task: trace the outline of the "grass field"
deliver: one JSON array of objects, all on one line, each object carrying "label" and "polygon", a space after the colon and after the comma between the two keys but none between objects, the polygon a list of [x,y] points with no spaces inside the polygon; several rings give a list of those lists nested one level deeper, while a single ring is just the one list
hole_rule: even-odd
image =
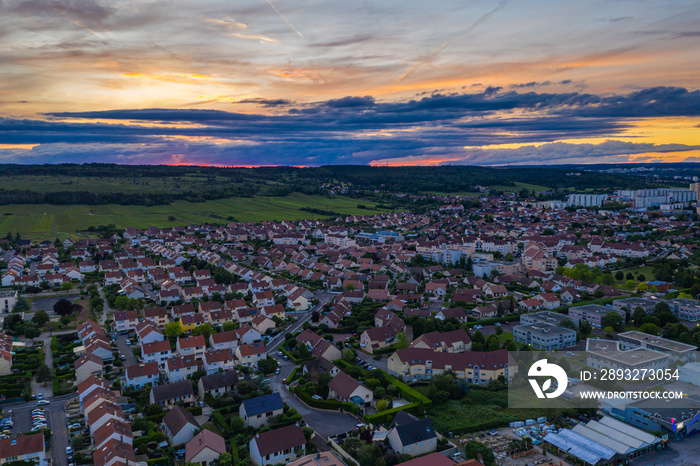
[{"label": "grass field", "polygon": [[[75,238],[90,226],[114,224],[119,228],[133,227],[139,229],[153,226],[161,228],[194,224],[213,223],[224,224],[232,221],[249,222],[276,220],[322,219],[328,217],[299,210],[306,207],[336,212],[345,215],[370,215],[388,211],[372,209],[372,203],[358,199],[294,193],[285,197],[230,198],[196,203],[177,201],[168,205],[146,206],[98,205],[17,205],[0,206],[0,237],[9,232],[19,231],[24,238],[38,240],[70,237]],[[357,204],[364,204],[371,208],[365,209],[357,208]]]},{"label": "grass field", "polygon": [[[634,276],[634,281],[638,281],[637,276],[641,273],[645,277],[647,281],[654,280],[653,266],[643,266],[627,269],[620,270],[624,273],[625,277],[628,273],[632,273]],[[627,279],[625,278],[617,283],[621,283],[619,284],[625,283]],[[614,272],[617,273],[617,271]]]},{"label": "grass field", "polygon": [[[524,188],[531,192],[533,190],[536,192],[542,192],[550,190],[551,188],[544,186],[526,183],[516,182],[514,186],[495,185],[489,186],[491,189],[506,192],[519,192]],[[488,194],[487,193],[467,192],[444,192],[432,191],[429,193],[442,196],[454,196],[458,195],[462,197],[476,197]]]}]

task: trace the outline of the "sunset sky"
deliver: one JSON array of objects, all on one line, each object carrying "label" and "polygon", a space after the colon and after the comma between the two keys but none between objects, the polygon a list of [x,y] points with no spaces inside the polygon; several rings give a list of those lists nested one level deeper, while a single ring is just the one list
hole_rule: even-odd
[{"label": "sunset sky", "polygon": [[531,0],[385,1],[238,0],[234,1],[130,0],[0,0],[0,163],[105,162],[135,164],[278,165],[374,164],[405,165],[470,164],[489,165],[672,161],[700,161],[700,3],[693,1],[616,0],[563,2]]}]

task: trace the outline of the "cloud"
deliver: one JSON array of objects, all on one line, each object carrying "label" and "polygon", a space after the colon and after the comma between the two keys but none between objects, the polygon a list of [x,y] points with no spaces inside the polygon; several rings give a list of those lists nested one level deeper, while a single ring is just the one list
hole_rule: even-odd
[{"label": "cloud", "polygon": [[[56,161],[56,154],[63,154],[70,160],[94,161],[119,157],[127,163],[161,163],[174,153],[183,154],[198,162],[212,164],[320,164],[364,164],[378,160],[430,157],[468,164],[496,164],[562,160],[592,160],[654,152],[659,153],[684,152],[698,149],[690,145],[655,145],[614,141],[615,137],[634,126],[639,117],[696,116],[699,110],[698,92],[679,88],[651,88],[620,95],[601,96],[574,92],[550,93],[504,91],[499,88],[488,88],[478,93],[435,93],[408,100],[378,100],[371,96],[353,96],[306,103],[282,99],[249,98],[235,103],[253,104],[263,108],[280,108],[281,112],[270,114],[187,108],[175,109],[163,108],[51,113],[44,119],[0,119],[0,144],[40,144],[28,151],[34,161]],[[602,144],[567,144],[559,141],[572,139],[607,138],[611,140]],[[507,144],[520,146],[516,149],[500,147]]]}]

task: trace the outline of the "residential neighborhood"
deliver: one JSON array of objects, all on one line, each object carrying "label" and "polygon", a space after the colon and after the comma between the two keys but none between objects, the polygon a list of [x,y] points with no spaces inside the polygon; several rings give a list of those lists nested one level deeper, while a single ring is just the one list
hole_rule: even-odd
[{"label": "residential neighborhood", "polygon": [[[310,220],[138,229],[130,227],[108,237],[34,243],[1,240],[3,332],[0,336],[0,383],[5,388],[0,463],[15,458],[45,464],[203,464],[419,464],[438,454],[437,464],[502,465],[520,455],[525,436],[513,433],[532,419],[512,413],[497,421],[498,408],[521,370],[516,353],[588,351],[588,367],[634,367],[631,354],[656,368],[683,366],[682,379],[697,386],[700,303],[698,224],[686,216],[644,211],[577,208],[506,194],[473,198],[435,195],[435,208],[424,213],[401,212]],[[663,435],[682,446],[700,427],[698,401],[682,427],[660,421],[654,430],[630,418],[634,406],[611,406],[585,413],[589,427],[573,427],[574,411],[536,418],[546,432],[523,458],[552,458],[550,464],[621,464],[655,451]],[[591,431],[609,421],[609,428],[645,439],[640,445],[604,455],[612,446]],[[566,451],[569,428],[586,438],[576,450]],[[21,432],[13,427],[33,418],[33,426]],[[473,456],[469,441],[485,447]]]}]

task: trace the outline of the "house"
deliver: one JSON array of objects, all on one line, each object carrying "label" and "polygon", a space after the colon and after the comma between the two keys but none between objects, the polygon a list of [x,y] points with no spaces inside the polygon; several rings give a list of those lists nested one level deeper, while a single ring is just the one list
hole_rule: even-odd
[{"label": "house", "polygon": [[263,292],[254,293],[253,297],[253,301],[258,309],[265,307],[272,306],[275,304],[273,292],[269,291],[261,291]]},{"label": "house", "polygon": [[131,387],[138,390],[145,387],[148,384],[155,385],[158,383],[160,374],[157,362],[153,361],[152,362],[130,365],[126,367],[125,375],[126,379],[126,386]]},{"label": "house", "polygon": [[20,437],[0,439],[0,464],[23,461],[38,466],[47,466],[48,464],[45,453],[44,434],[40,432],[37,433],[19,436]]},{"label": "house", "polygon": [[85,354],[74,362],[76,381],[79,384],[88,378],[89,376],[94,375],[102,376],[103,372],[103,360],[94,354]]},{"label": "house", "polygon": [[201,377],[198,383],[198,393],[200,398],[204,399],[204,395],[208,393],[213,396],[220,395],[234,390],[236,385],[238,382],[238,377],[234,369],[222,372],[219,372]]},{"label": "house", "polygon": [[92,375],[82,382],[78,384],[78,396],[81,406],[83,406],[83,402],[87,396],[91,394],[92,392],[101,388],[109,391],[110,384],[103,378],[95,375]]},{"label": "house", "polygon": [[209,338],[210,345],[214,349],[226,349],[234,351],[238,345],[238,336],[237,331],[233,330],[216,333],[212,333]]},{"label": "house", "polygon": [[95,448],[98,449],[102,447],[111,440],[118,440],[133,446],[133,433],[129,423],[119,420],[111,419],[95,431],[94,437],[95,441]]},{"label": "house", "polygon": [[307,361],[303,364],[302,371],[303,374],[309,376],[310,378],[315,380],[317,376],[323,373],[329,373],[333,377],[339,372],[339,368],[332,362],[326,359],[322,358],[314,358],[314,359]]},{"label": "house", "polygon": [[437,312],[435,316],[437,318],[443,320],[451,318],[457,319],[460,322],[464,323],[468,321],[468,316],[464,308],[460,307],[451,308],[443,309]]},{"label": "house", "polygon": [[548,310],[554,309],[561,306],[561,302],[559,297],[553,293],[542,293],[535,296],[534,299],[540,300],[542,304],[540,308]]},{"label": "house", "polygon": [[206,349],[206,342],[203,335],[197,335],[199,336],[180,337],[177,342],[176,349],[179,355],[193,356],[197,359],[201,359],[203,356]]},{"label": "house", "polygon": [[164,367],[165,363],[170,356],[171,358],[171,349],[170,342],[166,340],[156,341],[150,343],[146,343],[142,345],[142,358],[144,362],[157,362],[160,367]]},{"label": "house", "polygon": [[196,359],[192,354],[187,356],[174,356],[166,360],[165,371],[168,382],[175,382],[187,379],[203,367],[201,359]]},{"label": "house", "polygon": [[460,353],[471,349],[471,339],[464,328],[442,333],[438,331],[426,333],[421,335],[411,343],[410,348],[428,348],[440,352]]},{"label": "house", "polygon": [[258,466],[264,466],[272,464],[286,464],[305,454],[306,439],[301,427],[296,424],[291,425],[274,430],[256,434],[250,442],[249,451],[254,463]]},{"label": "house", "polygon": [[189,441],[193,438],[196,431],[200,426],[190,412],[177,405],[175,405],[163,418],[162,422],[164,431],[171,440],[174,445],[182,444]]},{"label": "house", "polygon": [[178,320],[182,328],[184,333],[191,333],[196,326],[206,323],[205,315],[199,314],[189,314],[181,316]]},{"label": "house", "polygon": [[312,354],[321,357],[330,361],[338,360],[343,356],[340,350],[329,342],[310,330],[311,329],[306,329],[297,336],[296,340],[298,344],[305,344]]},{"label": "house", "polygon": [[334,376],[328,384],[329,390],[329,397],[342,402],[351,402],[362,407],[372,406],[373,398],[373,392],[369,389],[350,376],[341,371]]},{"label": "house", "polygon": [[83,401],[83,414],[87,419],[91,412],[103,404],[111,404],[116,406],[118,404],[115,392],[101,388],[100,388],[90,393]]},{"label": "house", "polygon": [[193,314],[197,313],[195,308],[192,303],[188,303],[183,305],[175,306],[171,309],[171,315],[173,319],[178,319],[184,315]]},{"label": "house", "polygon": [[111,344],[107,341],[105,337],[94,336],[89,338],[87,344],[85,348],[86,353],[95,355],[101,358],[105,362],[111,362],[114,357],[112,348]]},{"label": "house", "polygon": [[233,352],[229,349],[222,349],[220,350],[213,350],[205,352],[202,361],[207,374],[212,374],[221,370],[225,371],[235,369],[235,358]]},{"label": "house", "polygon": [[429,418],[419,419],[403,411],[399,411],[393,421],[387,437],[392,448],[397,454],[407,454],[413,456],[419,456],[436,450],[437,446],[437,435]]},{"label": "house", "polygon": [[136,327],[136,334],[141,345],[152,342],[166,340],[163,332],[156,324],[151,321],[145,320],[146,321],[139,322]]},{"label": "house", "polygon": [[263,342],[256,342],[254,343],[241,345],[236,348],[235,353],[236,359],[239,364],[245,367],[256,368],[259,361],[267,358],[267,350]]},{"label": "house", "polygon": [[226,452],[226,443],[224,438],[214,433],[207,429],[204,429],[185,445],[185,463],[201,464],[203,466],[211,465],[218,459],[220,455]]},{"label": "house", "polygon": [[151,404],[158,404],[166,408],[172,407],[177,402],[181,402],[185,404],[185,406],[191,406],[194,402],[194,393],[190,379],[181,381],[153,387],[151,389],[149,397]]},{"label": "house", "polygon": [[273,418],[283,413],[283,403],[280,394],[276,392],[271,394],[249,399],[243,401],[239,409],[239,417],[244,420],[244,425],[256,428],[266,424],[270,424]]},{"label": "house", "polygon": [[169,322],[168,315],[167,311],[165,307],[156,307],[154,308],[147,308],[143,310],[145,320],[149,320],[156,324],[159,328],[164,329],[165,325]]},{"label": "house", "polygon": [[269,330],[276,328],[276,322],[270,318],[265,316],[260,315],[253,318],[251,322],[252,327],[256,330],[261,334],[265,333]]},{"label": "house", "polygon": [[86,417],[87,419],[91,434],[94,434],[95,431],[110,419],[123,420],[124,417],[122,409],[116,404],[111,402],[106,402],[100,404],[88,412]]},{"label": "house", "polygon": [[93,452],[93,462],[94,466],[119,466],[131,464],[136,464],[136,457],[132,445],[117,439],[111,439],[104,444],[104,445]]}]

